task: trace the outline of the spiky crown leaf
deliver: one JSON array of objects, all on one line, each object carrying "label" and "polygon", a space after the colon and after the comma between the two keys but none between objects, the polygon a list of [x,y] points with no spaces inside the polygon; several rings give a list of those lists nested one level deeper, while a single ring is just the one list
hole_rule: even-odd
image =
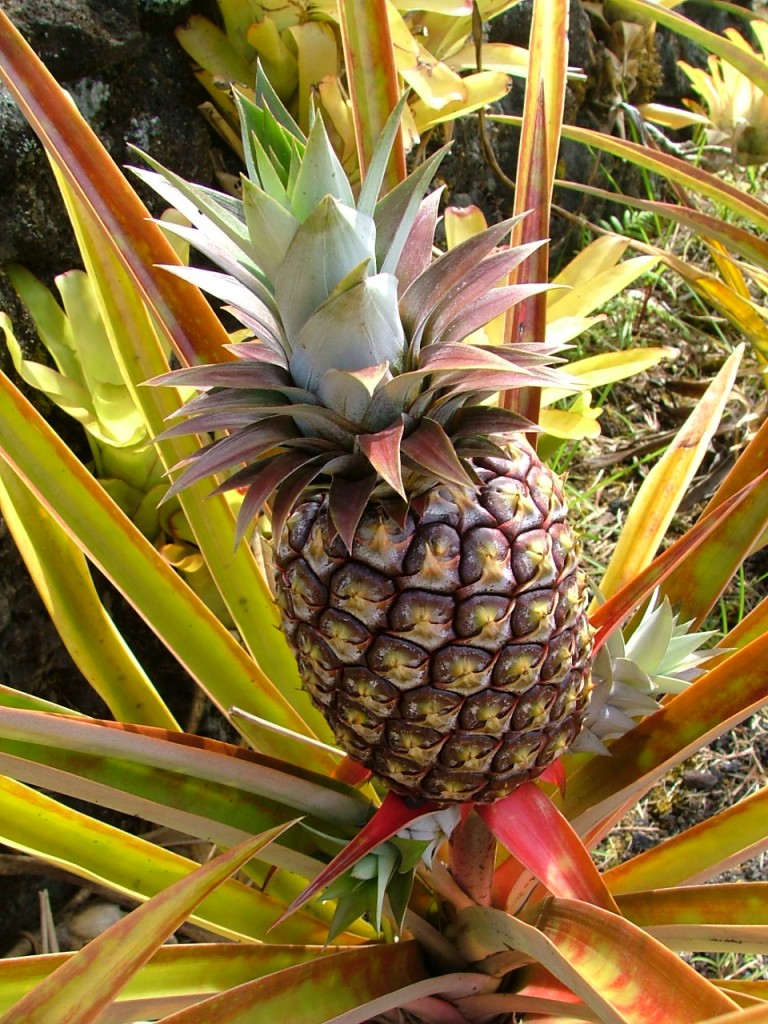
[{"label": "spiky crown leaf", "polygon": [[145,156],[153,170],[136,172],[191,222],[189,227],[169,226],[220,267],[222,273],[189,268],[168,268],[220,299],[257,340],[231,346],[238,361],[179,370],[153,383],[193,386],[203,392],[182,409],[183,420],[166,434],[230,432],[196,453],[169,493],[210,475],[239,467],[219,489],[242,487],[246,492],[238,523],[238,538],[265,503],[271,499],[274,530],[311,483],[330,486],[330,516],[348,547],[366,502],[382,481],[405,500],[414,479],[442,480],[469,487],[477,483],[466,458],[474,454],[504,455],[491,438],[533,426],[511,412],[478,403],[495,392],[527,386],[566,385],[570,380],[550,366],[554,349],[543,344],[494,347],[464,344],[464,338],[519,301],[545,288],[543,284],[494,287],[541,243],[500,249],[513,221],[498,224],[433,260],[439,193],[424,197],[445,150],[438,152],[383,198],[379,197],[389,152],[398,133],[402,104],[391,114],[357,200],[318,115],[305,139],[261,73],[258,77],[255,103],[239,97],[247,169],[241,201],[186,182]]}]

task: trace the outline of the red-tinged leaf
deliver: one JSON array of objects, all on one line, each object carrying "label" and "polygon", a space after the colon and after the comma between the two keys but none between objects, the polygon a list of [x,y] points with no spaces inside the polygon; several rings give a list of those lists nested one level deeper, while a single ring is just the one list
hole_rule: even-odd
[{"label": "red-tinged leaf", "polygon": [[317,473],[321,470],[320,458],[325,462],[325,456],[319,457],[310,455],[305,452],[289,452],[277,456],[262,465],[248,468],[235,474],[219,487],[217,491],[230,490],[242,484],[247,484],[247,490],[238,515],[234,543],[237,547],[254,519],[276,489],[282,485],[295,471],[304,468],[309,462],[317,467]]},{"label": "red-tinged leaf", "polygon": [[290,825],[282,825],[254,838],[247,840],[185,877],[154,897],[93,940],[22,999],[2,1017],[3,1024],[49,1024],[53,1019],[59,1024],[89,1024],[98,1018],[128,981],[149,959],[154,951],[182,924],[198,904],[266,845],[281,834]]},{"label": "red-tinged leaf", "polygon": [[768,635],[763,635],[729,657],[702,676],[653,715],[640,722],[635,728],[611,744],[611,757],[592,759],[569,774],[567,795],[559,804],[568,819],[582,836],[620,810],[628,800],[636,801],[669,769],[768,703],[768,693],[765,682],[765,666],[768,661]]},{"label": "red-tinged leaf", "polygon": [[393,792],[389,792],[382,804],[368,822],[360,831],[323,870],[275,923],[280,924],[291,914],[370,852],[413,822],[440,809],[443,805],[427,801],[410,804],[404,799]]},{"label": "red-tinged leaf", "polygon": [[754,488],[714,534],[671,573],[662,585],[662,594],[668,598],[683,622],[690,621],[692,630],[698,629],[754,546],[768,526],[768,502],[765,497],[768,479],[764,478]]},{"label": "red-tinged leaf", "polygon": [[352,551],[353,539],[363,512],[376,485],[377,478],[375,473],[358,480],[348,480],[340,476],[335,476],[331,483],[329,494],[329,513],[333,524],[345,545],[348,552]]},{"label": "red-tinged leaf", "polygon": [[571,900],[554,899],[545,903],[536,925],[565,958],[608,999],[628,1024],[698,1024],[704,1016],[727,1012],[735,1007],[734,1003],[670,951],[630,922],[594,906]]},{"label": "red-tinged leaf", "polygon": [[[470,906],[459,910],[452,925],[452,938],[460,954],[471,964],[482,966],[483,970],[498,978],[512,971],[517,971],[531,961],[542,966],[565,987],[588,1006],[592,1018],[603,1024],[628,1024],[626,1017],[618,1012],[609,996],[595,977],[596,967],[594,956],[570,959],[558,949],[557,945],[537,927],[519,918],[498,910],[482,907]],[[578,1004],[574,1004],[574,1013],[578,1013]],[[614,915],[605,915],[619,921]],[[575,906],[586,907],[582,902]]]},{"label": "red-tinged leaf", "polygon": [[465,893],[479,905],[489,906],[491,901],[496,849],[496,839],[479,814],[471,813],[463,817],[452,833],[450,839],[451,854],[450,858],[451,874]]},{"label": "red-tinged leaf", "polygon": [[373,434],[357,435],[357,442],[373,468],[399,495],[406,499],[402,476],[401,456],[400,452],[404,429],[404,424],[402,418],[378,433]]},{"label": "red-tinged leaf", "polygon": [[300,500],[306,489],[319,474],[327,464],[328,460],[326,455],[322,455],[311,460],[304,466],[296,470],[282,482],[277,489],[271,510],[271,517],[272,535],[277,538],[281,537],[285,524],[293,509]]},{"label": "red-tinged leaf", "polygon": [[[567,67],[567,6],[555,0],[538,0],[534,5],[529,47],[529,63],[516,176],[514,213],[533,211],[514,233],[515,242],[548,237],[552,190],[562,125]],[[545,341],[546,335],[546,298],[540,294],[516,306],[507,317],[505,336],[509,342]],[[507,391],[502,397],[501,406],[514,410],[534,423],[539,421],[540,391],[534,387]],[[549,245],[545,245],[509,279],[509,283],[544,282],[548,280]],[[529,437],[535,447],[536,436]]]},{"label": "red-tinged leaf", "polygon": [[595,610],[590,616],[590,621],[596,632],[593,651],[597,652],[614,629],[631,614],[640,603],[679,566],[705,541],[719,530],[733,512],[748,496],[757,485],[768,479],[768,470],[762,475],[700,520],[635,578],[629,582]]},{"label": "red-tinged leaf", "polygon": [[[363,178],[389,116],[397,105],[400,92],[385,0],[344,0],[339,5],[339,9],[345,65],[348,79],[360,168]],[[406,178],[405,153],[404,146],[395,144],[389,160],[385,182],[387,191]]]},{"label": "red-tinged leaf", "polygon": [[[440,333],[431,331],[425,336],[424,343],[429,344],[439,338],[447,344],[461,341],[475,331],[509,310],[512,306],[519,305],[520,309],[530,304],[532,299],[550,289],[547,283],[519,283],[512,285],[504,285],[494,288],[471,304],[456,310],[456,315]],[[534,329],[531,333],[531,340],[544,339],[544,330]]]},{"label": "red-tinged leaf", "polygon": [[641,889],[662,889],[672,886],[702,882],[760,853],[768,847],[768,786],[745,799],[651,849],[605,872],[603,878],[613,894],[630,892]]},{"label": "red-tinged leaf", "polygon": [[333,779],[355,787],[368,781],[372,775],[371,771],[365,768],[360,764],[348,756],[345,756],[334,769],[331,775]]},{"label": "red-tinged leaf", "polygon": [[403,322],[411,336],[427,319],[437,304],[447,296],[453,288],[461,283],[469,267],[477,266],[509,233],[516,219],[510,219],[491,227],[450,250],[434,262],[406,289],[400,300],[400,311]]},{"label": "red-tinged leaf", "polygon": [[[597,1017],[580,1001],[576,1002],[527,996],[515,993],[495,993],[484,995],[471,996],[459,1000],[458,1004],[465,1015],[461,1021],[493,1018],[517,1020],[519,1017],[509,1018],[508,1014],[518,1014],[535,1015],[535,1017],[525,1017],[538,1024],[581,1024],[585,1021],[596,1021]],[[580,1016],[572,1016],[578,1012]]]},{"label": "red-tinged leaf", "polygon": [[[472,312],[481,302],[499,291],[496,286],[504,283],[504,277],[525,263],[542,247],[543,242],[538,239],[513,248],[505,247],[491,253],[477,263],[468,264],[462,277],[454,287],[444,293],[439,299],[433,294],[434,310],[424,330],[424,347],[437,338],[456,320],[463,321],[465,317],[471,324],[462,336],[466,336],[519,299],[525,297],[525,291],[510,295],[506,305],[490,313],[485,320],[481,320]],[[547,286],[541,283],[541,289]]]},{"label": "red-tinged leaf", "polygon": [[549,891],[556,895],[586,901],[610,911],[617,911],[616,905],[583,843],[567,821],[554,806],[548,797],[533,783],[526,783],[508,796],[491,804],[477,806],[476,811],[491,831],[516,859],[532,872]]},{"label": "red-tinged leaf", "polygon": [[564,765],[561,759],[557,759],[549,765],[539,777],[540,781],[546,781],[555,784],[563,797],[566,793],[567,777]]},{"label": "red-tinged leaf", "polygon": [[222,325],[198,290],[156,269],[158,264],[178,264],[175,253],[157,225],[69,97],[53,78],[4,13],[0,10],[0,76],[50,155],[79,196],[93,213],[103,230],[104,242],[112,245],[133,277],[185,362],[219,362],[232,357],[222,349],[230,340]]},{"label": "red-tinged leaf", "polygon": [[451,418],[451,436],[459,438],[475,435],[480,435],[487,438],[489,435],[513,433],[531,429],[532,425],[518,415],[508,410],[490,406],[466,406],[459,409],[457,413]]},{"label": "red-tinged leaf", "polygon": [[433,420],[425,418],[413,432],[403,439],[401,446],[403,453],[414,463],[438,480],[455,483],[466,488],[475,487],[475,481],[471,478],[458,457],[451,441],[441,426]]},{"label": "red-tinged leaf", "polygon": [[[344,1020],[358,1008],[407,986],[421,984],[427,977],[420,949],[414,941],[396,944],[380,945],[318,957],[315,961],[290,967],[244,984],[162,1019],[161,1024],[247,1024],[283,1021],[293,1024],[324,1024],[332,1019],[336,1022]],[[368,1020],[368,1016],[356,1019]]]},{"label": "red-tinged leaf", "polygon": [[438,209],[444,186],[441,186],[429,194],[421,203],[398,262],[396,273],[399,284],[398,290],[401,295],[409,286],[431,263]]}]

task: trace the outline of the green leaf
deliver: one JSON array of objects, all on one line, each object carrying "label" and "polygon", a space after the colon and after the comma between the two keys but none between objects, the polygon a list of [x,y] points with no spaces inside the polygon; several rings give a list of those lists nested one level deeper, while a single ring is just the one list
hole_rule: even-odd
[{"label": "green leaf", "polygon": [[[300,733],[307,729],[302,719],[225,629],[152,546],[110,500],[99,485],[5,376],[0,375],[0,451],[65,531],[118,587],[212,699],[224,710],[234,704]],[[290,747],[289,741],[275,735],[264,749],[279,756]],[[333,760],[318,750],[315,761],[333,768]]]},{"label": "green leaf", "polygon": [[[195,943],[162,946],[117,995],[105,1018],[111,1024],[130,1024],[139,1019],[159,1017],[205,999],[211,995],[300,963],[314,960],[338,952],[335,947],[243,943]],[[76,954],[65,953],[53,955],[0,960],[0,1013],[4,1012]]]},{"label": "green leaf", "polygon": [[45,980],[3,1016],[2,1024],[49,1024],[54,1014],[59,1024],[87,1024],[103,1013],[126,983],[202,901],[266,845],[281,834],[290,825],[283,825],[244,842],[183,878],[98,936]]},{"label": "green leaf", "polygon": [[[53,799],[8,778],[0,777],[0,841],[14,849],[37,856],[85,880],[115,890],[133,900],[146,900],[187,875],[197,866],[193,861],[59,804]],[[240,882],[228,881],[204,901],[192,917],[193,922],[234,940],[263,939],[272,927],[282,907],[279,901]],[[326,926],[303,915],[273,934],[279,942],[324,942]]]},{"label": "green leaf", "polygon": [[[322,1024],[363,1006],[375,999],[421,981],[427,977],[418,945],[412,941],[397,944],[373,946],[358,950],[337,953],[310,963],[298,965],[245,984],[230,993],[224,993],[188,1009],[164,1018],[161,1024],[252,1024],[254,1020],[275,1021],[284,1020],[296,1024]],[[369,1020],[368,1015],[357,1019]]]},{"label": "green leaf", "polygon": [[81,672],[119,720],[179,730],[178,724],[128,647],[104,608],[96,590],[86,561],[78,547],[7,464],[0,461],[0,510],[64,644]]}]

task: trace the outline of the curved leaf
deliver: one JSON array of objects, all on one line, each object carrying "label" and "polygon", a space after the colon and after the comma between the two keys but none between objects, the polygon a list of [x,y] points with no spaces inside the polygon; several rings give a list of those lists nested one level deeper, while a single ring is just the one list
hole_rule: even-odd
[{"label": "curved leaf", "polygon": [[90,1024],[105,1010],[132,975],[144,965],[152,954],[185,920],[200,902],[240,868],[265,845],[281,834],[290,825],[284,825],[247,840],[201,867],[150,900],[94,939],[21,1000],[2,1017],[2,1024],[49,1024],[53,1017],[61,1024]]},{"label": "curved leaf", "polygon": [[159,1024],[221,1024],[253,1024],[254,1020],[273,1021],[289,1021],[293,1024],[324,1024],[328,1021],[343,1019],[342,1015],[383,995],[422,981],[426,975],[419,948],[413,941],[398,944],[373,946],[320,958],[311,963],[294,966],[246,984],[163,1019]]}]

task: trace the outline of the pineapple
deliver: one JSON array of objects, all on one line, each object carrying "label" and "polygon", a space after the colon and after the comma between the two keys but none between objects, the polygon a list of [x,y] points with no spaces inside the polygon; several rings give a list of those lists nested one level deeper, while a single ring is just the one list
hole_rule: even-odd
[{"label": "pineapple", "polygon": [[398,129],[400,110],[394,112],[356,200],[318,116],[306,140],[261,77],[255,104],[240,99],[248,166],[241,201],[190,185],[159,167],[139,173],[193,222],[175,230],[218,264],[221,273],[177,267],[176,271],[222,299],[255,339],[231,345],[236,361],[176,371],[160,380],[199,389],[169,433],[215,434],[175,481],[171,492],[214,473],[232,472],[219,489],[240,488],[244,495],[238,522],[238,542],[260,511],[268,505],[273,530],[274,584],[285,633],[295,654],[304,684],[344,750],[401,795],[446,803],[496,800],[542,772],[579,735],[589,699],[591,637],[585,611],[586,587],[559,480],[541,461],[523,434],[532,426],[512,412],[482,402],[500,390],[564,383],[546,344],[490,347],[465,342],[466,337],[542,285],[493,287],[534,248],[500,246],[512,223],[497,225],[433,260],[439,191],[425,195],[442,152],[379,200],[386,161]]}]

